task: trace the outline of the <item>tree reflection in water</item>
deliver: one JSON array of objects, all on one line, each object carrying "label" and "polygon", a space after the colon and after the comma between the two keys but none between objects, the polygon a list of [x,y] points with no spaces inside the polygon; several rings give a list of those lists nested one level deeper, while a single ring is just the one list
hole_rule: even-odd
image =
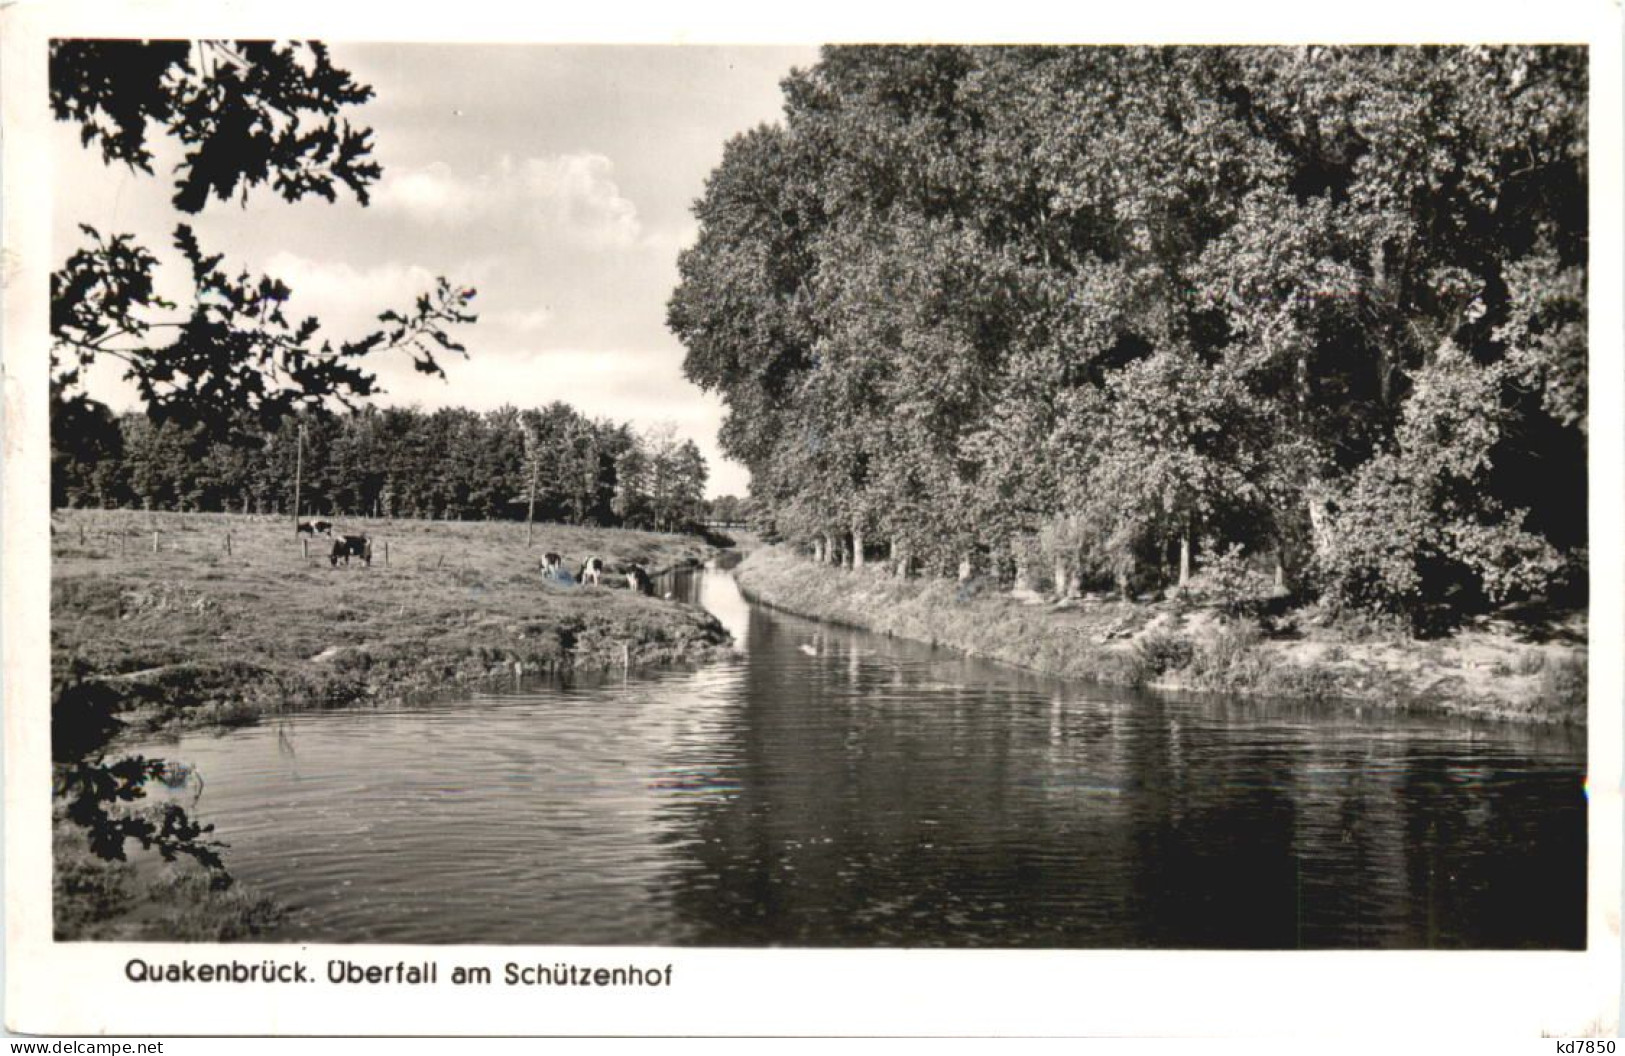
[{"label": "tree reflection in water", "polygon": [[1317,707],[1181,701],[1106,689],[1071,689],[915,647],[754,610],[748,631],[752,646],[725,746],[738,786],[730,794],[668,804],[665,823],[686,833],[671,898],[694,943],[719,945],[1256,948],[1584,947],[1585,811],[1578,776],[1569,762],[1539,763],[1541,732],[1497,728],[1493,740],[1446,721],[1342,716]]}]

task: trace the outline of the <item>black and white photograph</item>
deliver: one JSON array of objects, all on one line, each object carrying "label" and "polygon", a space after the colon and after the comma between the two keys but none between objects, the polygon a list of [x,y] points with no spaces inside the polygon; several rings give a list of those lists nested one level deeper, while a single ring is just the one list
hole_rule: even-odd
[{"label": "black and white photograph", "polygon": [[[182,964],[250,964],[267,988],[220,996],[249,1003],[388,992],[387,1006],[507,1002],[494,1033],[560,1033],[516,1006],[589,984],[671,1011],[703,963],[740,976],[845,964],[880,979],[910,950],[969,980],[998,964],[1063,966],[1033,993],[1066,992],[1112,966],[1256,963],[1266,976],[1455,964],[1439,1003],[1487,978],[1483,1015],[1567,1035],[1617,1033],[1619,984],[1619,208],[1618,127],[1597,128],[1598,92],[1618,94],[1618,45],[1571,31],[1484,41],[1072,39],[591,40],[410,34],[165,19],[148,31],[26,33],[5,120],[31,122],[29,179],[7,181],[6,683],[7,807],[8,1028],[23,1032],[190,1032],[151,1007]],[[36,955],[60,971],[84,958],[115,996],[32,1018],[14,1002]],[[975,1033],[973,1013],[932,1018],[900,1002],[852,1032]],[[1549,1019],[1496,1009],[1498,992],[1541,999],[1576,979]],[[360,1033],[432,1032],[379,1006]],[[786,1033],[847,1033],[798,1011]],[[649,1027],[732,1034],[743,1019]]]}]

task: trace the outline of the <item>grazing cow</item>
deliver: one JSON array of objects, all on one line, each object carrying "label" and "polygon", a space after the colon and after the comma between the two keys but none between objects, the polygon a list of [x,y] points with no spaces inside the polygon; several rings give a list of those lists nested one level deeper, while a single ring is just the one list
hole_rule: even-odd
[{"label": "grazing cow", "polygon": [[314,520],[312,521],[302,521],[297,525],[296,533],[309,535],[322,534],[331,536],[333,524],[325,520]]},{"label": "grazing cow", "polygon": [[553,552],[544,553],[542,564],[542,570],[545,577],[552,579],[559,579],[563,570],[563,555]]},{"label": "grazing cow", "polygon": [[602,559],[596,556],[591,556],[584,561],[577,576],[578,580],[584,585],[590,582],[595,585],[601,585],[605,565]]},{"label": "grazing cow", "polygon": [[358,557],[365,565],[370,567],[372,548],[370,539],[363,535],[340,535],[334,539],[330,556],[331,565],[336,566],[342,557],[347,567],[351,556]]},{"label": "grazing cow", "polygon": [[641,566],[634,565],[626,577],[628,587],[645,596],[653,596],[653,583],[651,578]]}]

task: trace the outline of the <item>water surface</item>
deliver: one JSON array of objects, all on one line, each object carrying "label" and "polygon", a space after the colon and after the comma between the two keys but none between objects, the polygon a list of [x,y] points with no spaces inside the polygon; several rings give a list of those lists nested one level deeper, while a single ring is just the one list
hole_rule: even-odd
[{"label": "water surface", "polygon": [[233,875],[294,908],[281,939],[332,942],[860,946],[1255,948],[1396,947],[1583,947],[1586,840],[1582,734],[1462,720],[1348,713],[1321,707],[1195,700],[1058,682],[861,631],[830,627],[747,604],[727,574],[715,572],[663,579],[658,586],[713,610],[737,636],[741,657],[700,670],[528,683],[512,692],[409,708],[305,714],[144,750],[194,764],[205,780],[194,811],[217,826]]}]

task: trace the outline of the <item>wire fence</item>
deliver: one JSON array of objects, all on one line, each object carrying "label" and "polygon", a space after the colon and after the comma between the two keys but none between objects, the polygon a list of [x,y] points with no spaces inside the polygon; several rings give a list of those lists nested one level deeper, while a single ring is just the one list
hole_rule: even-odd
[{"label": "wire fence", "polygon": [[[567,564],[601,552],[603,529],[547,522],[427,520],[423,519],[308,516],[301,521],[330,523],[329,532],[300,532],[289,515],[101,509],[65,509],[53,511],[50,521],[53,555],[59,559],[77,558],[138,560],[177,554],[212,561],[290,561],[311,566],[332,564],[369,567],[453,570],[483,566],[541,570],[544,553],[564,553]],[[344,536],[365,536],[371,544],[370,566],[364,554],[345,551],[340,542]],[[632,533],[652,539],[660,533]],[[637,558],[615,564],[637,563]]]},{"label": "wire fence", "polygon": [[268,552],[296,557],[308,563],[367,562],[365,553],[345,550],[340,540],[345,536],[363,536],[371,542],[370,557],[376,563],[389,568],[392,558],[400,556],[398,540],[392,556],[391,540],[377,531],[393,522],[358,519],[360,524],[337,523],[329,532],[297,532],[294,521],[288,516],[216,513],[181,513],[162,511],[72,510],[53,512],[51,523],[53,549],[61,556],[125,557],[166,554],[236,556],[257,556]]}]

